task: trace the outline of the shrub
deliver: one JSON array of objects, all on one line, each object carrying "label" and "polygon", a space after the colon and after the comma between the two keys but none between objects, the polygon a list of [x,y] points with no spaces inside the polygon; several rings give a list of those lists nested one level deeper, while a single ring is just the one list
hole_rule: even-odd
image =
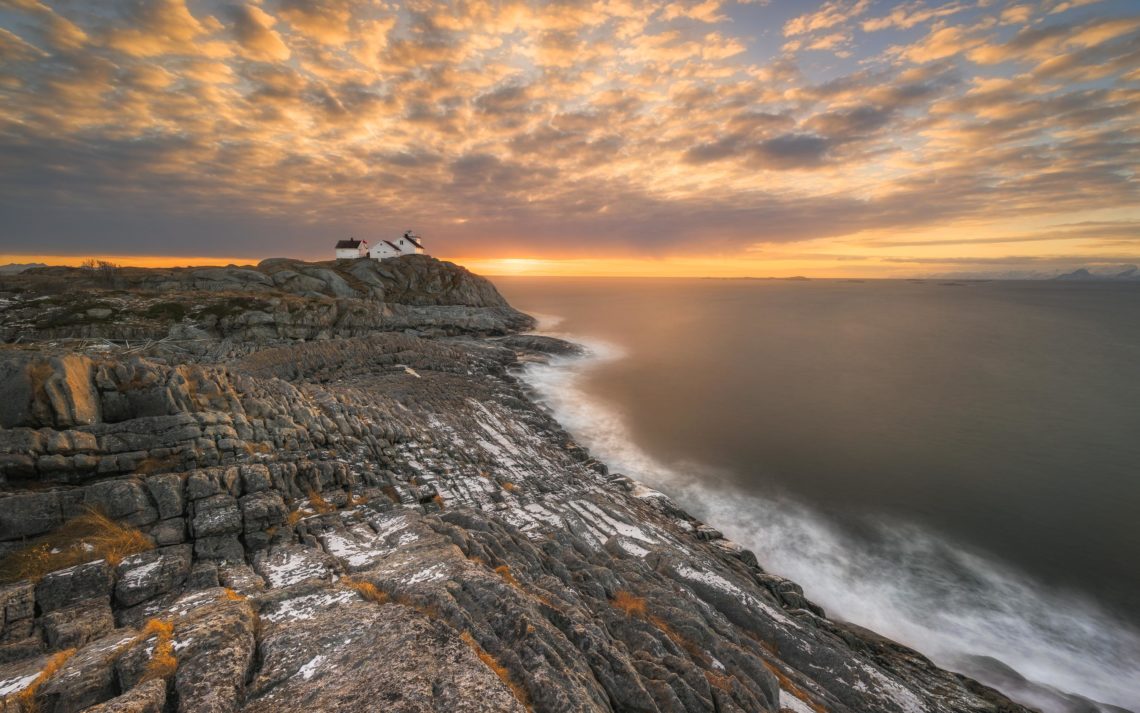
[{"label": "shrub", "polygon": [[37,581],[50,572],[103,558],[113,568],[127,556],[153,549],[155,545],[151,539],[136,529],[117,522],[90,508],[86,513],[68,521],[58,530],[43,537],[29,546],[11,553],[0,559],[0,581],[9,582],[27,579]]}]

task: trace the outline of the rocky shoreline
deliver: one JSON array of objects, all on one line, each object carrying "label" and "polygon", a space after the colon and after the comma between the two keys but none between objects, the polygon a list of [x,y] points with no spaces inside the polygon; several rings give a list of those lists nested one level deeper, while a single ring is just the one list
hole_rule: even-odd
[{"label": "rocky shoreline", "polygon": [[484,280],[448,263],[412,256],[382,263],[269,261],[255,268],[85,271],[47,267],[0,278],[0,475],[0,609],[0,711],[513,711],[1011,712],[1028,710],[968,678],[940,669],[920,654],[863,629],[828,618],[794,583],[764,571],[758,557],[687,514],[663,495],[604,467],[532,401],[516,374],[523,362],[575,352],[568,342],[518,333],[533,325]]}]

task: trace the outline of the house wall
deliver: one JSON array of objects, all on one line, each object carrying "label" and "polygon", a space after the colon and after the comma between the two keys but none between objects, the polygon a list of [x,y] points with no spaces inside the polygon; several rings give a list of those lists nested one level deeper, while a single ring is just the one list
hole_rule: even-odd
[{"label": "house wall", "polygon": [[357,249],[339,248],[335,250],[336,259],[353,259],[361,257],[362,253]]},{"label": "house wall", "polygon": [[374,259],[384,259],[399,256],[401,253],[394,250],[387,246],[378,246],[371,249],[369,253],[369,256]]}]

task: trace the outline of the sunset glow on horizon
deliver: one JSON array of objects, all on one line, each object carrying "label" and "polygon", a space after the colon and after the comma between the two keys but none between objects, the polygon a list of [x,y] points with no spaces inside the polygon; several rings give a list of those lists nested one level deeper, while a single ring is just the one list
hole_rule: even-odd
[{"label": "sunset glow on horizon", "polygon": [[921,275],[1048,275],[1078,267],[1110,268],[1140,262],[1140,14],[1129,0],[755,1],[561,0],[557,2],[409,2],[264,0],[242,3],[201,0],[83,3],[67,0],[0,0],[0,261],[74,264],[92,255],[128,265],[243,264],[278,256],[325,261],[340,238],[386,239],[414,226],[432,253],[488,274],[556,275],[906,277]]}]

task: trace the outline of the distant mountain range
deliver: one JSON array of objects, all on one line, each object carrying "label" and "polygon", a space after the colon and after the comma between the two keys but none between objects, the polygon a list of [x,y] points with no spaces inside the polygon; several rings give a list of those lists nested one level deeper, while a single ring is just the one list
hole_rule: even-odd
[{"label": "distant mountain range", "polygon": [[1116,267],[1109,269],[1100,269],[1095,272],[1087,268],[1080,268],[1067,273],[1060,274],[1053,278],[1054,280],[1067,281],[1140,281],[1140,271],[1136,265],[1129,265],[1122,268]]},{"label": "distant mountain range", "polygon": [[1075,268],[1068,271],[1063,269],[1039,270],[983,271],[939,273],[918,276],[923,279],[996,280],[1046,280],[1069,281],[1105,281],[1140,282],[1140,267],[1132,264],[1113,265]]},{"label": "distant mountain range", "polygon": [[46,267],[46,264],[42,263],[10,263],[8,264],[0,265],[0,274],[16,274],[32,268],[42,267]]}]

